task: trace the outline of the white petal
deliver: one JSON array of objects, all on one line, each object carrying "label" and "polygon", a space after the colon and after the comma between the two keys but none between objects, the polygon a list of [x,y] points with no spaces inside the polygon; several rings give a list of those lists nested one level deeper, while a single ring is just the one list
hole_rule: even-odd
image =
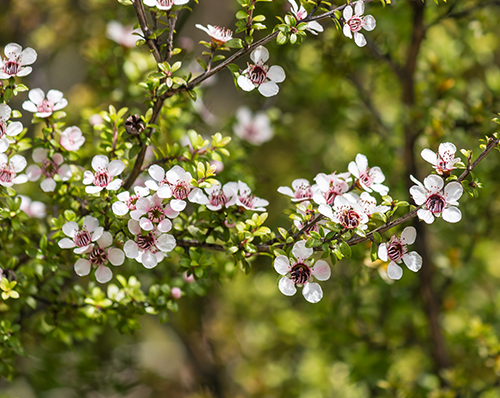
[{"label": "white petal", "polygon": [[48,178],[44,180],[43,180],[40,185],[42,190],[45,192],[53,192],[55,189],[57,184],[56,183],[52,178]]},{"label": "white petal", "polygon": [[386,243],[382,243],[379,245],[378,252],[378,256],[380,260],[384,261],[388,261],[387,250],[387,245]]},{"label": "white petal", "polygon": [[321,203],[323,204],[320,204],[318,209],[319,213],[329,218],[329,219],[333,219],[334,216],[333,213],[331,206]]},{"label": "white petal", "polygon": [[421,186],[415,185],[410,188],[410,193],[413,198],[415,202],[418,206],[422,205],[426,201],[427,197],[425,189]]},{"label": "white petal", "polygon": [[5,121],[6,121],[10,118],[11,114],[11,109],[8,105],[4,104],[0,104],[0,119],[2,119]]},{"label": "white petal", "polygon": [[78,224],[75,222],[71,221],[64,224],[62,228],[64,234],[72,238],[75,236],[75,232],[79,229]]},{"label": "white petal", "polygon": [[92,183],[94,179],[94,176],[92,172],[88,170],[86,170],[83,175],[83,181],[82,181],[84,185],[88,185]]},{"label": "white petal", "polygon": [[358,16],[363,15],[365,7],[364,2],[364,1],[360,0],[362,1],[357,1],[355,4],[355,14]]},{"label": "white petal", "polygon": [[111,264],[115,266],[118,266],[124,263],[125,257],[124,253],[121,249],[113,248],[109,251],[108,255],[108,259]]},{"label": "white petal", "polygon": [[266,48],[262,46],[258,46],[251,54],[250,57],[255,64],[256,62],[256,64],[260,62],[261,64],[266,62],[269,58],[269,52]]},{"label": "white petal", "polygon": [[63,164],[60,168],[59,166],[58,174],[60,177],[62,181],[68,181],[72,176],[72,172],[70,167],[68,166],[70,165]]},{"label": "white petal", "polygon": [[95,155],[92,161],[92,167],[95,171],[99,171],[99,169],[106,169],[109,163],[109,160],[107,156],[101,155]]},{"label": "white petal", "polygon": [[426,161],[430,163],[435,166],[437,163],[438,157],[436,153],[431,150],[427,148],[425,149],[423,149],[421,153],[421,157]]},{"label": "white petal", "polygon": [[304,245],[306,245],[306,241],[304,240],[300,240],[294,244],[292,251],[293,256],[300,262],[310,257],[314,252],[313,248],[308,248]]},{"label": "white petal", "polygon": [[87,186],[85,189],[86,193],[91,194],[93,194],[101,192],[104,189],[101,187],[91,186]]},{"label": "white petal", "polygon": [[428,210],[424,209],[419,209],[417,212],[417,216],[422,220],[428,224],[429,224],[433,223],[434,219],[434,215]]},{"label": "white petal", "polygon": [[320,260],[318,260],[314,265],[312,269],[312,274],[317,280],[321,281],[325,281],[329,279],[331,275],[331,270],[329,265],[326,261]]},{"label": "white petal", "polygon": [[451,183],[447,184],[444,190],[447,202],[456,202],[462,196],[463,192],[463,188],[461,184],[457,182],[449,182]]},{"label": "white petal", "polygon": [[[29,91],[28,96],[31,101],[36,105],[37,105],[42,102],[45,98],[45,94],[40,88],[36,88]],[[24,109],[24,105],[23,103],[23,107]]]},{"label": "white petal", "polygon": [[295,195],[293,191],[290,187],[282,186],[283,187],[279,187],[277,191],[282,194],[289,196],[293,198],[295,197]]},{"label": "white petal", "polygon": [[274,263],[274,267],[277,272],[281,275],[285,275],[289,272],[290,268],[289,258],[284,255],[280,255],[275,259]]},{"label": "white petal", "polygon": [[22,65],[29,65],[33,64],[36,60],[37,58],[37,54],[35,50],[31,48],[26,48],[26,49],[22,51],[21,55]]},{"label": "white petal", "polygon": [[289,296],[293,296],[296,292],[297,290],[295,286],[295,283],[288,278],[284,277],[280,279],[279,284],[279,289],[284,295]]},{"label": "white petal", "polygon": [[354,35],[354,40],[357,46],[358,45],[360,47],[364,47],[367,43],[365,38],[364,35],[358,32],[355,32]]},{"label": "white petal", "polygon": [[9,124],[8,128],[7,126],[6,134],[9,136],[15,136],[19,135],[22,131],[23,130],[23,126],[21,122],[17,122],[17,121]]},{"label": "white petal", "polygon": [[173,199],[170,203],[171,208],[175,211],[179,212],[183,211],[186,207],[187,203],[183,200]]},{"label": "white petal", "polygon": [[9,146],[9,142],[8,140],[4,138],[0,138],[0,153],[4,153],[7,150]]},{"label": "white petal", "polygon": [[64,238],[58,242],[59,247],[63,249],[65,249],[74,248],[76,245],[73,240],[66,238]]},{"label": "white petal", "polygon": [[172,222],[169,220],[168,219],[164,219],[159,223],[157,227],[160,232],[167,232],[171,230],[172,226]]},{"label": "white petal", "polygon": [[344,7],[343,13],[343,17],[346,21],[346,22],[350,20],[353,14],[353,10],[351,6],[348,5]]},{"label": "white petal", "polygon": [[47,94],[47,99],[51,101],[55,104],[63,99],[63,94],[61,91],[52,89],[53,90],[49,90]]},{"label": "white petal", "polygon": [[109,267],[100,264],[95,272],[96,280],[100,283],[105,283],[109,282],[112,278],[112,272]]},{"label": "white petal", "polygon": [[153,223],[148,219],[144,218],[141,218],[139,221],[140,226],[143,230],[147,231],[151,231],[154,227]]},{"label": "white petal", "polygon": [[372,31],[376,26],[376,22],[375,18],[371,15],[368,15],[364,17],[363,22],[363,28],[368,31]]},{"label": "white petal", "polygon": [[35,165],[29,165],[26,170],[26,174],[29,180],[32,181],[37,181],[40,177],[42,173],[42,169],[39,166]]},{"label": "white petal", "polygon": [[106,187],[107,191],[108,190],[114,191],[117,190],[121,187],[122,183],[122,180],[120,179],[115,179],[109,183]]},{"label": "white petal", "polygon": [[410,245],[414,243],[415,242],[417,233],[415,228],[411,226],[409,226],[404,229],[401,235],[401,241],[403,244]]},{"label": "white petal", "polygon": [[422,267],[422,258],[416,251],[412,251],[412,252],[406,254],[402,259],[405,264],[411,271],[416,272]]},{"label": "white petal", "polygon": [[85,276],[89,274],[91,269],[91,264],[88,260],[81,258],[75,263],[74,268],[77,275],[81,276]]},{"label": "white petal", "polygon": [[15,155],[10,159],[9,163],[12,167],[13,166],[15,172],[18,173],[20,172],[26,167],[27,163],[26,159],[23,156],[19,155]]},{"label": "white petal", "polygon": [[111,176],[115,176],[121,174],[123,171],[125,167],[124,163],[120,160],[114,160],[109,163],[108,168],[109,172]]},{"label": "white petal", "polygon": [[158,263],[158,261],[155,255],[152,253],[148,251],[147,251],[143,253],[141,260],[144,267],[150,269],[155,267]]},{"label": "white petal", "polygon": [[278,85],[274,82],[273,81],[269,81],[264,83],[259,86],[258,90],[262,95],[266,97],[270,97],[278,94],[279,90],[279,89]]},{"label": "white petal", "polygon": [[434,193],[443,189],[444,183],[442,178],[436,175],[433,174],[428,176],[424,179],[424,185],[427,190]]},{"label": "white petal", "polygon": [[187,174],[183,168],[177,165],[167,171],[166,176],[168,182],[175,185],[178,182],[183,180],[185,175],[186,174]]},{"label": "white petal", "polygon": [[131,233],[135,235],[137,235],[141,233],[141,230],[139,222],[135,220],[132,219],[128,221],[128,228]]},{"label": "white petal", "polygon": [[116,201],[118,202],[113,203],[112,207],[113,213],[117,215],[122,216],[128,213],[129,209],[125,203],[120,201]]},{"label": "white petal", "polygon": [[84,227],[90,232],[92,232],[96,230],[99,226],[99,222],[97,218],[90,216],[86,216],[83,222],[83,227]]},{"label": "white petal", "polygon": [[102,248],[106,248],[112,245],[113,239],[113,238],[110,232],[106,231],[104,231],[100,237],[100,238],[97,239],[96,243]]},{"label": "white petal", "polygon": [[303,288],[302,293],[306,300],[311,303],[316,303],[320,301],[321,300],[323,296],[323,292],[320,285],[316,283],[306,283]]},{"label": "white petal", "polygon": [[277,83],[281,83],[285,80],[286,76],[284,69],[280,66],[276,65],[272,66],[271,66],[267,73],[267,78]]},{"label": "white petal", "polygon": [[157,195],[161,198],[168,198],[172,197],[172,193],[171,189],[167,184],[160,186],[157,191]]},{"label": "white petal", "polygon": [[388,266],[387,271],[387,273],[390,279],[397,280],[401,279],[403,272],[402,268],[395,263],[396,262],[391,261]]},{"label": "white petal", "polygon": [[176,245],[176,241],[174,236],[170,234],[163,234],[159,236],[157,240],[156,245],[160,250],[164,252],[168,252],[172,251],[175,247]]},{"label": "white petal", "polygon": [[155,180],[159,182],[163,181],[165,177],[165,172],[163,168],[161,166],[157,165],[153,165],[149,167],[148,172],[151,177]]},{"label": "white petal", "polygon": [[138,255],[138,248],[137,244],[133,241],[132,240],[128,240],[124,245],[124,251],[128,259],[129,258],[136,258]]},{"label": "white petal", "polygon": [[[36,113],[38,109],[37,110],[37,105],[35,104],[31,101],[24,101],[22,105],[22,108],[30,112],[35,113]],[[1,80],[1,75],[0,78]]]},{"label": "white petal", "polygon": [[442,216],[444,220],[451,223],[455,223],[460,221],[462,217],[461,211],[456,207],[452,206],[449,207],[444,209],[442,213]]},{"label": "white petal", "polygon": [[104,231],[104,228],[102,227],[98,227],[92,234],[92,241],[94,242],[98,240],[102,235]]},{"label": "white petal", "polygon": [[34,148],[32,155],[32,159],[37,163],[41,163],[45,160],[47,159],[47,150],[43,148],[36,148],[35,150]]},{"label": "white petal", "polygon": [[255,88],[255,84],[247,77],[243,75],[240,75],[237,80],[237,83],[239,87],[243,90],[248,92],[253,90]]},{"label": "white petal", "polygon": [[343,34],[347,37],[351,39],[352,39],[352,32],[348,24],[346,22],[343,27]]}]

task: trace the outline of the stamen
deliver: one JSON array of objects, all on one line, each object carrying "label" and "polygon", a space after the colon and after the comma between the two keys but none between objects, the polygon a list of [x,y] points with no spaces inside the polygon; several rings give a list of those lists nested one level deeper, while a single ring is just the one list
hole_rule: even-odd
[{"label": "stamen", "polygon": [[94,179],[94,185],[98,187],[106,187],[111,181],[111,177],[109,174],[108,170],[104,169],[105,170],[101,169],[100,171],[96,172]]},{"label": "stamen", "polygon": [[74,240],[75,244],[79,247],[83,247],[88,246],[91,242],[91,237],[90,233],[86,230],[86,228],[81,229],[83,230],[78,230],[75,235]]},{"label": "stamen", "polygon": [[92,264],[99,265],[103,265],[108,259],[108,255],[106,251],[98,246],[95,246],[90,255],[89,260]]},{"label": "stamen", "polygon": [[267,74],[267,73],[264,69],[264,68],[258,65],[252,65],[250,70],[249,73],[249,78],[252,82],[253,83],[259,85],[265,82]]},{"label": "stamen", "polygon": [[145,251],[145,250],[149,250],[151,248],[155,245],[155,240],[154,236],[150,233],[150,234],[144,236],[142,235],[138,235],[137,238],[137,244],[139,248]]},{"label": "stamen", "polygon": [[309,267],[306,265],[302,263],[298,263],[293,266],[293,267],[290,273],[290,279],[297,284],[305,284],[309,279],[311,275],[311,271]]},{"label": "stamen", "polygon": [[359,226],[360,225],[361,217],[358,213],[353,210],[343,210],[339,216],[340,222],[341,225],[348,229],[353,229]]},{"label": "stamen", "polygon": [[444,209],[446,204],[446,202],[443,197],[437,194],[433,194],[428,197],[426,201],[426,205],[428,210],[435,214],[441,213]]}]

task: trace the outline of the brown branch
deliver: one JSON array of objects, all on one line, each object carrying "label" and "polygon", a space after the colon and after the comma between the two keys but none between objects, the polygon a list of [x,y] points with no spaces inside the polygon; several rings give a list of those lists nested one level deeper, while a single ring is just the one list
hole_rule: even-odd
[{"label": "brown branch", "polygon": [[138,18],[139,24],[144,35],[144,39],[146,40],[146,43],[150,49],[157,63],[162,63],[161,56],[159,49],[155,40],[149,39],[149,37],[152,33],[147,22],[145,11],[142,0],[133,0],[133,4]]}]

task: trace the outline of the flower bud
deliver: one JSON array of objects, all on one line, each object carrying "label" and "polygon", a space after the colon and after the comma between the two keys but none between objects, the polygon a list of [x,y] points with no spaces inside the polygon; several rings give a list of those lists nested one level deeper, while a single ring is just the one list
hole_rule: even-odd
[{"label": "flower bud", "polygon": [[145,125],[139,115],[131,115],[126,119],[125,124],[125,128],[126,132],[130,135],[137,135],[141,133],[145,129]]}]

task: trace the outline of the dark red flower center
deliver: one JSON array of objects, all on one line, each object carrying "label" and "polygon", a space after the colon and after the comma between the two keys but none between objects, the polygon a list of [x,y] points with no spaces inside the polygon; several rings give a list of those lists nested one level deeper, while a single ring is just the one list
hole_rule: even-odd
[{"label": "dark red flower center", "polygon": [[0,118],[0,138],[2,138],[6,133],[7,127],[6,123],[2,120]]},{"label": "dark red flower center", "polygon": [[17,60],[9,60],[4,63],[3,69],[5,73],[12,76],[17,74],[20,70],[21,69],[21,65],[19,61]]},{"label": "dark red flower center", "polygon": [[426,202],[426,206],[428,210],[435,214],[441,213],[444,210],[446,203],[445,199],[441,196],[437,194],[432,194],[427,198]]},{"label": "dark red flower center", "polygon": [[42,169],[42,173],[48,178],[52,178],[57,172],[58,168],[55,162],[51,160],[47,159],[43,161]]},{"label": "dark red flower center", "polygon": [[347,22],[352,32],[357,32],[361,30],[362,26],[362,19],[358,16],[354,16]]},{"label": "dark red flower center", "polygon": [[173,196],[177,199],[181,200],[185,200],[188,197],[190,190],[187,184],[183,182],[178,182],[174,187],[172,191]]},{"label": "dark red flower center", "polygon": [[137,238],[137,244],[139,248],[145,251],[151,249],[155,244],[155,240],[154,236],[150,233],[146,235],[138,235]]},{"label": "dark red flower center", "polygon": [[163,206],[156,206],[151,208],[148,212],[148,216],[149,220],[155,223],[157,223],[161,221],[165,218]]},{"label": "dark red flower center", "polygon": [[54,109],[53,108],[54,106],[52,102],[46,99],[42,100],[38,105],[37,108],[37,112],[42,113],[52,113]]},{"label": "dark red flower center", "polygon": [[404,254],[404,248],[402,244],[398,241],[392,241],[387,248],[387,253],[390,260],[395,262],[400,260]]},{"label": "dark red flower center", "polygon": [[134,196],[130,196],[128,200],[127,198],[126,204],[130,211],[131,210],[136,210],[136,203],[139,198],[139,196],[137,195],[132,195]]},{"label": "dark red flower center", "polygon": [[254,206],[255,196],[250,194],[251,195],[241,196],[239,198],[240,202],[245,206],[251,209]]},{"label": "dark red flower center", "polygon": [[209,199],[212,206],[221,206],[221,207],[225,206],[228,201],[227,197],[222,190],[219,189],[218,191],[213,191],[210,195]]},{"label": "dark red flower center", "polygon": [[348,229],[353,229],[359,226],[361,220],[361,216],[356,212],[353,210],[345,210],[341,212],[339,217],[341,225]]},{"label": "dark red flower center", "polygon": [[92,264],[99,265],[103,265],[108,259],[108,255],[106,251],[102,248],[98,246],[95,246],[90,255],[89,260]]},{"label": "dark red flower center", "polygon": [[311,271],[309,267],[305,264],[301,263],[296,263],[292,268],[290,272],[290,278],[294,283],[299,284],[305,284],[309,279],[311,275]]},{"label": "dark red flower center", "polygon": [[86,228],[81,229],[83,230],[78,230],[75,235],[74,240],[75,244],[79,247],[84,247],[90,244],[91,242],[91,237],[90,233],[86,230]]},{"label": "dark red flower center", "polygon": [[94,179],[94,185],[98,187],[106,187],[111,181],[111,177],[109,174],[108,170],[104,169],[105,170],[100,170],[95,174]]},{"label": "dark red flower center", "polygon": [[267,74],[266,70],[261,66],[257,65],[251,65],[250,67],[249,74],[249,78],[252,82],[253,83],[259,85],[265,82]]},{"label": "dark red flower center", "polygon": [[6,183],[12,183],[13,179],[15,178],[16,174],[12,167],[7,166],[9,165],[4,164],[2,168],[0,170],[0,181]]}]

